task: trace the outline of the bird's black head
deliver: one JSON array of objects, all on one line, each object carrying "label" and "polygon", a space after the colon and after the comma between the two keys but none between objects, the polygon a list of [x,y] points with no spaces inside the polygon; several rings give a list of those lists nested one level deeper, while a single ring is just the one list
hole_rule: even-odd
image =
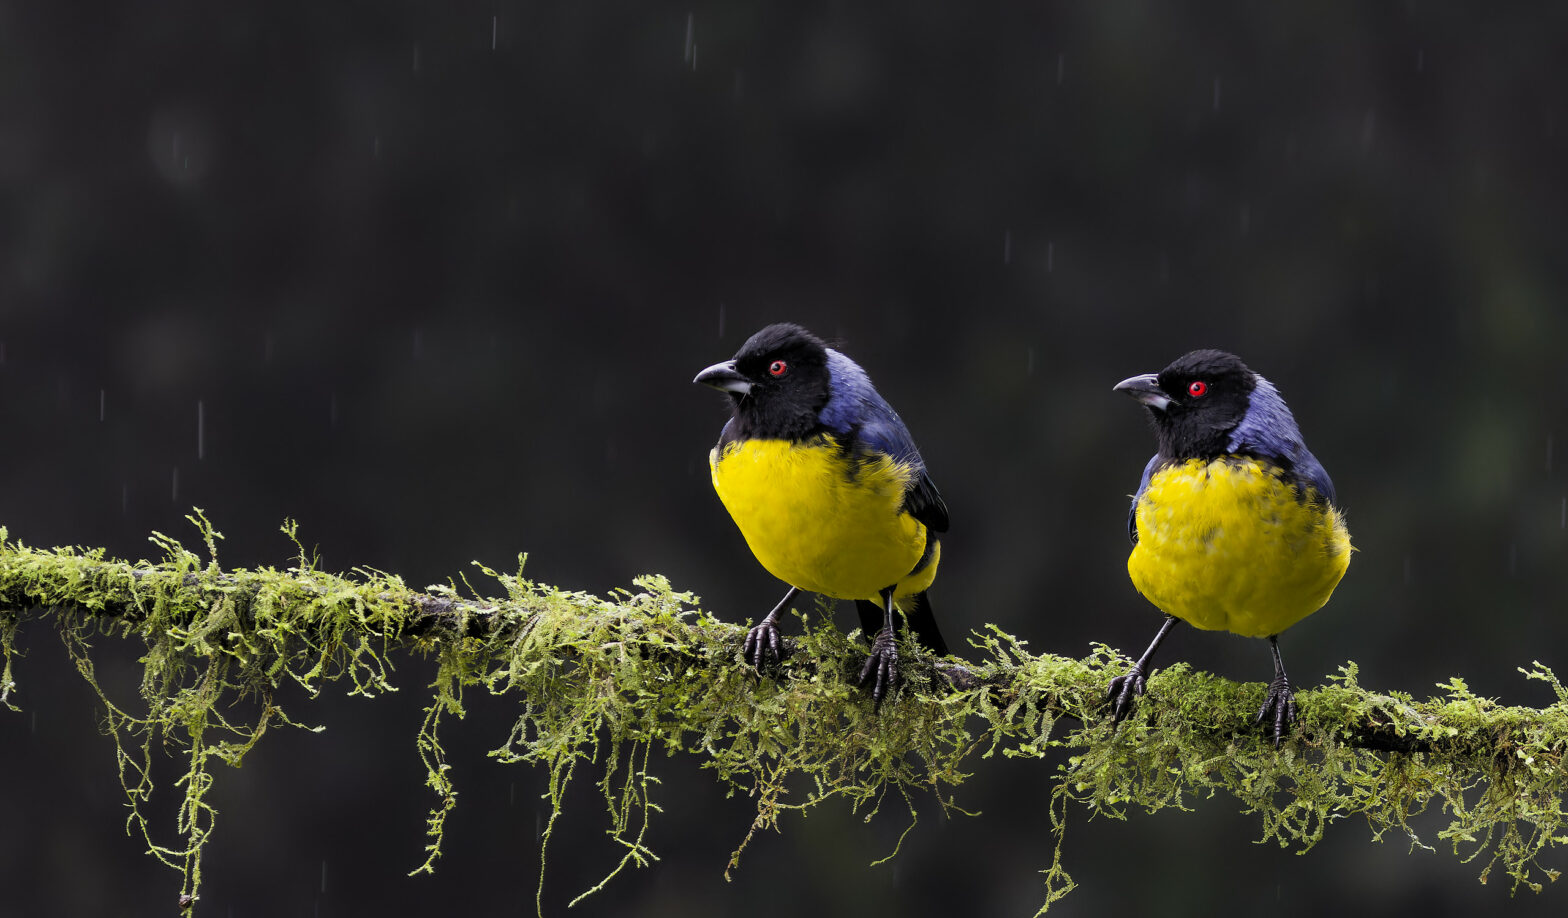
[{"label": "bird's black head", "polygon": [[827,363],[827,347],[823,341],[802,327],[787,322],[767,326],[752,336],[731,360],[706,368],[693,380],[728,393],[735,415],[728,433],[742,439],[799,439],[810,435],[819,427],[818,414],[829,400],[831,379]]},{"label": "bird's black head", "polygon": [[1179,358],[1159,373],[1131,377],[1114,387],[1147,406],[1159,443],[1159,454],[1173,459],[1212,459],[1227,452],[1230,435],[1246,416],[1258,376],[1237,357],[1224,351],[1207,349],[1193,351]]}]

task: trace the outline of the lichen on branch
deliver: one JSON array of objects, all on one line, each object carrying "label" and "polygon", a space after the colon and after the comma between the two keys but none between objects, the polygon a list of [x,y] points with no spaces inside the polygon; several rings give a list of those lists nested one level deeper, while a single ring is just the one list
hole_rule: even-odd
[{"label": "lichen on branch", "polygon": [[[15,707],[16,639],[22,626],[52,623],[82,675],[97,690],[131,813],[127,827],[145,838],[151,855],[180,872],[182,904],[200,898],[202,852],[217,836],[208,790],[274,726],[301,726],[278,705],[278,690],[293,682],[313,696],[330,686],[372,698],[395,689],[394,653],[434,656],[436,671],[417,744],[433,797],[423,872],[435,869],[446,818],[458,802],[439,734],[444,718],[462,716],[467,691],[515,697],[519,716],[491,756],[544,770],[552,809],[544,834],[548,845],[570,781],[592,772],[603,795],[610,833],[626,850],[604,877],[658,860],[644,833],[660,807],[651,753],[696,755],[729,793],[748,794],[757,804],[752,826],[738,828],[733,868],[756,831],[778,828],[779,815],[833,801],[872,816],[890,799],[914,817],[921,799],[962,813],[958,789],[997,755],[1037,758],[1065,749],[1065,764],[1055,765],[1051,820],[1056,856],[1045,872],[1045,908],[1072,889],[1064,831],[1075,807],[1120,819],[1225,794],[1259,817],[1262,838],[1305,849],[1320,839],[1331,821],[1359,814],[1377,839],[1392,829],[1418,843],[1410,819],[1435,806],[1450,817],[1437,839],[1463,858],[1535,890],[1559,873],[1540,862],[1547,848],[1564,845],[1568,690],[1540,663],[1520,672],[1550,684],[1558,701],[1543,709],[1508,707],[1475,695],[1456,677],[1433,699],[1368,691],[1350,663],[1325,687],[1299,692],[1301,723],[1279,751],[1250,725],[1264,686],[1226,681],[1179,664],[1154,675],[1136,714],[1114,731],[1102,711],[1104,686],[1130,662],[1103,645],[1081,660],[1033,652],[994,626],[973,636],[966,680],[911,645],[903,648],[905,683],[878,711],[855,682],[864,648],[829,624],[808,624],[783,663],[761,680],[738,657],[745,630],[699,609],[697,598],[652,575],[604,598],[535,583],[515,574],[480,567],[493,598],[463,580],[417,591],[392,574],[362,568],[341,576],[322,571],[286,522],[297,556],[289,568],[225,569],[217,561],[219,535],[197,510],[202,554],[155,533],[156,560],[121,562],[96,549],[33,549],[0,532],[0,702]],[[94,675],[93,643],[106,635],[145,646],[139,699],[109,698]],[[155,750],[183,749],[175,839],[155,839],[148,817]]]}]

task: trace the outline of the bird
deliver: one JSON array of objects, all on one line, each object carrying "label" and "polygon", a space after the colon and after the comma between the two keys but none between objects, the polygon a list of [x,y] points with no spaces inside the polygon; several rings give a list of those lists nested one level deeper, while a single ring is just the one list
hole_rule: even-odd
[{"label": "bird", "polygon": [[864,634],[874,640],[858,680],[862,686],[871,678],[873,702],[878,706],[899,677],[894,611],[900,612],[919,643],[940,657],[948,653],[927,596],[941,557],[939,534],[949,529],[948,510],[904,422],[853,360],[798,324],[780,323],[764,326],[744,343],[732,359],[705,368],[693,380],[725,393],[732,413],[709,457],[713,487],[760,564],[790,588],[778,604],[749,630],[741,652],[759,671],[770,655],[777,661],[782,655],[778,617],[800,590],[856,602]]},{"label": "bird", "polygon": [[1327,471],[1306,445],[1296,421],[1276,387],[1229,352],[1204,348],[1183,355],[1157,374],[1136,375],[1113,386],[1145,406],[1159,446],[1144,470],[1128,516],[1128,532],[1133,544],[1127,568],[1135,588],[1167,616],[1152,643],[1127,674],[1112,679],[1107,693],[1117,725],[1144,691],[1151,658],[1178,619],[1204,630],[1221,630],[1269,641],[1275,670],[1255,722],[1271,727],[1276,748],[1297,715],[1295,696],[1280,656],[1278,635],[1325,605],[1347,570],[1352,549],[1344,515]]}]

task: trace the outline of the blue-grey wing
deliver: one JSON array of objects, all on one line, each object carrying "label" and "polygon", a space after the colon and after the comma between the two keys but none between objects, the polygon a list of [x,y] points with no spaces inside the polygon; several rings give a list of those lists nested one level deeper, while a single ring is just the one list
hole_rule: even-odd
[{"label": "blue-grey wing", "polygon": [[1299,486],[1305,484],[1314,489],[1318,495],[1330,504],[1337,504],[1337,496],[1331,480],[1325,469],[1312,453],[1302,444],[1294,457],[1292,470]]},{"label": "blue-grey wing", "polygon": [[1296,421],[1275,387],[1265,378],[1257,376],[1247,412],[1230,436],[1228,447],[1230,452],[1257,456],[1280,466],[1305,495],[1309,488],[1330,504],[1338,503],[1332,482],[1323,466],[1306,446]]},{"label": "blue-grey wing", "polygon": [[1136,523],[1136,514],[1137,506],[1148,486],[1152,475],[1162,458],[1157,454],[1148,461],[1142,474],[1138,488],[1132,499],[1127,520],[1128,535],[1132,543],[1136,545],[1139,539]]},{"label": "blue-grey wing", "polygon": [[722,429],[718,443],[717,448],[722,452],[726,446],[741,439],[735,418],[732,418],[727,421]]},{"label": "blue-grey wing", "polygon": [[949,522],[947,509],[906,426],[894,409],[876,390],[862,368],[837,350],[827,349],[828,364],[831,380],[829,400],[819,414],[819,423],[844,440],[846,448],[889,456],[896,462],[911,467],[914,473],[904,495],[904,509],[934,532],[946,532]]}]

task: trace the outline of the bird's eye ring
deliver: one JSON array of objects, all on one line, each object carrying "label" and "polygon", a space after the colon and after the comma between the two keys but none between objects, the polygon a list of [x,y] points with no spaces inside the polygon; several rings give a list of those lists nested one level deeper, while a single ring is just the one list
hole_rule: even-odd
[{"label": "bird's eye ring", "polygon": [[1208,388],[1206,383],[1200,380],[1196,380],[1191,382],[1187,388],[1189,395],[1193,397],[1201,397],[1206,394]]},{"label": "bird's eye ring", "polygon": [[775,360],[770,365],[768,369],[769,374],[774,377],[781,377],[787,372],[788,366],[786,362],[781,360]]}]

